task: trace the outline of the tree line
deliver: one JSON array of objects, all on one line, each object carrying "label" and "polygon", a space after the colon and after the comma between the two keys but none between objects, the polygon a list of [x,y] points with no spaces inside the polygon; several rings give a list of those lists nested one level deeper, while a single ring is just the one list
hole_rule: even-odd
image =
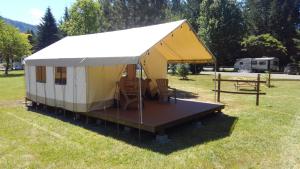
[{"label": "tree line", "polygon": [[118,30],[161,23],[183,19],[187,19],[197,34],[204,42],[216,57],[218,61],[218,66],[232,66],[237,58],[246,57],[279,57],[281,66],[283,66],[290,62],[295,62],[300,60],[300,17],[299,13],[300,7],[300,0],[77,0],[70,8],[66,8],[62,17],[58,22],[55,21],[50,8],[47,9],[41,23],[38,27],[37,35],[31,32],[27,32],[31,35],[29,39],[33,47],[33,52],[40,50],[45,47],[66,36],[78,35]]}]

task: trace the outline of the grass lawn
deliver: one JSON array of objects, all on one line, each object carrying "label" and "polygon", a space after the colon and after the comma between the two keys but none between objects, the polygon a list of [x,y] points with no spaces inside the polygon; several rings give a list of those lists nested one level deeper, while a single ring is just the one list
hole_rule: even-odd
[{"label": "grass lawn", "polygon": [[[111,124],[106,128],[102,126],[88,125],[78,122],[73,122],[70,118],[66,118],[50,113],[46,114],[29,111],[21,104],[25,95],[23,71],[11,72],[9,77],[0,76],[0,168],[104,168],[187,168],[300,168],[300,82],[281,81],[272,83],[275,87],[269,89],[264,87],[261,89],[268,94],[261,97],[260,107],[255,106],[255,96],[222,94],[221,100],[226,106],[222,115],[216,115],[202,119],[203,127],[198,127],[194,124],[187,124],[167,131],[171,142],[161,145],[154,141],[154,136],[144,132],[141,143],[137,138],[137,130],[130,133],[122,132],[118,136],[115,124]],[[212,75],[199,75],[197,76],[189,76],[190,80],[186,81],[178,80],[178,77],[170,76],[170,82],[172,86],[185,91],[179,97],[207,101],[214,101]],[[224,83],[224,89],[234,90],[233,83]]]}]

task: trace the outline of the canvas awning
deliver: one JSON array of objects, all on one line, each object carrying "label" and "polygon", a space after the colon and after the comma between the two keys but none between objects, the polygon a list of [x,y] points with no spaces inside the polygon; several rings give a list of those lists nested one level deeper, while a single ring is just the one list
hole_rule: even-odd
[{"label": "canvas awning", "polygon": [[173,22],[150,26],[142,27],[110,32],[91,34],[87,35],[73,36],[66,37],[59,41],[33,54],[25,59],[25,63],[29,65],[67,66],[98,66],[126,64],[136,64],[140,61],[142,57],[147,57],[152,50],[155,50],[165,57],[168,63],[175,62],[200,63],[205,63],[214,62],[214,56],[197,37],[188,23],[184,20]]}]

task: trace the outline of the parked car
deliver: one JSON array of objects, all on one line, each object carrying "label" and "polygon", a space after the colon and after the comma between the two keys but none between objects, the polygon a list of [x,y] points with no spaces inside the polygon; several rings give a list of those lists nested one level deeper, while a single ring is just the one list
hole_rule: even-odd
[{"label": "parked car", "polygon": [[20,62],[14,62],[12,66],[12,69],[15,70],[23,70],[24,68],[23,64]]},{"label": "parked car", "polygon": [[234,65],[235,70],[239,71],[240,72],[262,72],[270,70],[273,71],[279,71],[279,59],[274,57],[263,57],[261,58],[245,58],[237,59]]},{"label": "parked car", "polygon": [[289,63],[284,69],[284,73],[290,74],[291,75],[297,75],[298,74],[299,76],[300,72],[300,68],[298,64],[294,63]]}]

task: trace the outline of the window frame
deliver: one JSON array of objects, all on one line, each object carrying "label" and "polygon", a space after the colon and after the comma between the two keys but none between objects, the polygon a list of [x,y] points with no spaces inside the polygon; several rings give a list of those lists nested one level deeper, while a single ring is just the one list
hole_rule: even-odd
[{"label": "window frame", "polygon": [[36,82],[41,83],[46,83],[47,80],[45,79],[47,79],[46,66],[36,66]]},{"label": "window frame", "polygon": [[56,85],[66,85],[67,83],[67,67],[55,67],[55,71],[54,80]]}]

